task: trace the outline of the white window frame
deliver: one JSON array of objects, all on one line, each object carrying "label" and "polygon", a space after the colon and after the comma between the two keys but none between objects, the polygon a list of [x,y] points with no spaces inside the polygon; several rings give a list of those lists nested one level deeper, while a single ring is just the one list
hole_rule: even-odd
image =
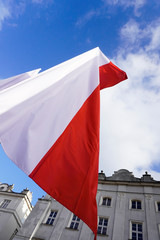
[{"label": "white window frame", "polygon": [[8,199],[4,199],[0,206],[0,208],[6,209],[10,203],[12,201]]},{"label": "white window frame", "polygon": [[[100,200],[99,205],[106,206],[106,207],[111,207],[112,203],[112,198],[108,196],[101,196]],[[106,204],[103,204],[103,199],[110,199],[110,205],[108,206],[107,203],[109,201],[106,201]]]},{"label": "white window frame", "polygon": [[48,217],[46,219],[45,224],[48,225],[52,226],[54,223],[57,216],[58,212],[57,210],[50,210]]},{"label": "white window frame", "polygon": [[[75,230],[79,230],[80,218],[76,216],[76,215],[72,213],[68,224],[67,229]],[[71,226],[73,223],[73,227]]]},{"label": "white window frame", "polygon": [[[142,210],[142,200],[138,199],[131,199],[130,202],[130,209],[135,210]],[[136,202],[136,208],[132,208],[132,202],[135,201]],[[140,202],[141,204],[141,208],[138,208],[137,205],[138,207],[137,203]]]},{"label": "white window frame", "polygon": [[[107,236],[108,234],[107,235],[108,230],[108,226],[109,218],[108,217],[98,216],[98,222],[97,231],[97,235],[103,236]],[[103,219],[102,224],[98,224],[100,223],[100,219]],[[103,231],[105,228],[106,230],[105,234],[103,234]],[[107,225],[105,225],[105,222],[103,221],[107,220]],[[101,228],[101,232],[99,232],[99,228]]]},{"label": "white window frame", "polygon": [[[140,234],[142,234],[142,240],[144,240],[144,236],[143,232],[144,234],[143,227],[144,229],[143,222],[136,221],[132,220],[134,221],[130,221],[130,238],[129,239],[133,240],[132,236],[132,232],[134,232],[136,233],[136,235],[139,233]],[[142,232],[137,230],[137,229],[134,231],[132,229],[132,224],[136,224],[137,226],[137,224],[142,225]],[[138,240],[138,236],[137,235],[136,238],[136,240]]]}]

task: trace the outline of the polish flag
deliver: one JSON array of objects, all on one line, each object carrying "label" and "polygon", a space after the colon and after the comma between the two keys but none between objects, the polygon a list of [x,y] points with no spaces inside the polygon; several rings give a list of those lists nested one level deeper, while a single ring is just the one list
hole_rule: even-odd
[{"label": "polish flag", "polygon": [[71,211],[81,219],[89,226],[96,236],[97,232],[97,209],[96,198],[98,179],[99,145],[100,111],[100,89],[112,86],[127,78],[126,73],[121,70],[117,67],[101,52],[99,48],[94,49],[56,66],[50,69],[13,84],[0,92],[0,141],[4,150],[10,159],[43,189],[55,199]]}]

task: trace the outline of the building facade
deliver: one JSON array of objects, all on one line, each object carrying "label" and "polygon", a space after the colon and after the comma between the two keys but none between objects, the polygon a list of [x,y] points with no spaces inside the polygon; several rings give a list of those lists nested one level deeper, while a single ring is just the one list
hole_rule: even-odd
[{"label": "building facade", "polygon": [[32,201],[32,194],[28,189],[24,189],[21,193],[17,193],[13,191],[13,185],[9,185],[5,183],[0,183],[0,240],[9,240],[13,239],[15,234],[17,233],[32,210],[31,199]]},{"label": "building facade", "polygon": [[[130,171],[123,169],[118,171],[117,171],[110,177],[106,177],[102,171],[99,175],[99,181],[97,194],[98,216],[98,226],[97,231],[98,235],[97,239],[100,240],[152,240],[150,239],[159,240],[160,238],[160,182],[154,180],[147,172],[140,178],[136,178]],[[68,240],[90,240],[94,239],[94,236],[90,229],[76,216],[48,195],[40,199],[39,199],[37,203],[21,229],[14,238],[14,240]]]}]

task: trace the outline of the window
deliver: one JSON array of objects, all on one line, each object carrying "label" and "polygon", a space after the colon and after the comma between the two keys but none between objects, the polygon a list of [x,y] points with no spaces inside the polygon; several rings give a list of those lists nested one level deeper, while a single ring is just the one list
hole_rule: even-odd
[{"label": "window", "polygon": [[134,240],[143,240],[143,231],[142,226],[143,228],[142,223],[140,223],[132,222],[131,225],[131,239]]},{"label": "window", "polygon": [[134,209],[142,209],[141,202],[142,201],[136,200],[132,200],[131,204],[131,208]]},{"label": "window", "polygon": [[105,197],[103,197],[102,201],[102,205],[109,206],[107,207],[111,206],[111,198]]},{"label": "window", "polygon": [[12,200],[9,200],[5,199],[0,206],[0,208],[7,208],[7,207],[11,201]]},{"label": "window", "polygon": [[160,212],[160,202],[157,202],[157,211]]},{"label": "window", "polygon": [[17,233],[18,231],[18,229],[15,229],[12,235],[9,240],[12,240]]},{"label": "window", "polygon": [[157,202],[156,200],[155,205],[156,212],[160,212],[160,202]]},{"label": "window", "polygon": [[53,225],[53,223],[57,215],[57,211],[51,211],[49,216],[46,222],[46,224],[51,225]]},{"label": "window", "polygon": [[100,217],[99,216],[98,227],[97,234],[103,235],[107,235],[107,229],[108,223],[108,219]]},{"label": "window", "polygon": [[80,218],[78,218],[74,213],[69,227],[71,229],[77,230],[80,222]]}]

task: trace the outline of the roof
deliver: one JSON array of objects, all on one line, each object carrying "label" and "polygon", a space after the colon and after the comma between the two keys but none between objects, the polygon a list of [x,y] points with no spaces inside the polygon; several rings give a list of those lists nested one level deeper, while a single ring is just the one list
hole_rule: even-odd
[{"label": "roof", "polygon": [[119,170],[114,172],[114,174],[112,176],[106,177],[105,173],[102,170],[99,174],[99,176],[98,180],[100,181],[104,181],[109,182],[107,181],[118,182],[124,182],[141,183],[156,183],[160,184],[160,181],[157,181],[152,178],[150,174],[147,173],[149,172],[145,172],[145,174],[140,178],[135,177],[132,172],[131,172],[126,169],[121,169]]}]

